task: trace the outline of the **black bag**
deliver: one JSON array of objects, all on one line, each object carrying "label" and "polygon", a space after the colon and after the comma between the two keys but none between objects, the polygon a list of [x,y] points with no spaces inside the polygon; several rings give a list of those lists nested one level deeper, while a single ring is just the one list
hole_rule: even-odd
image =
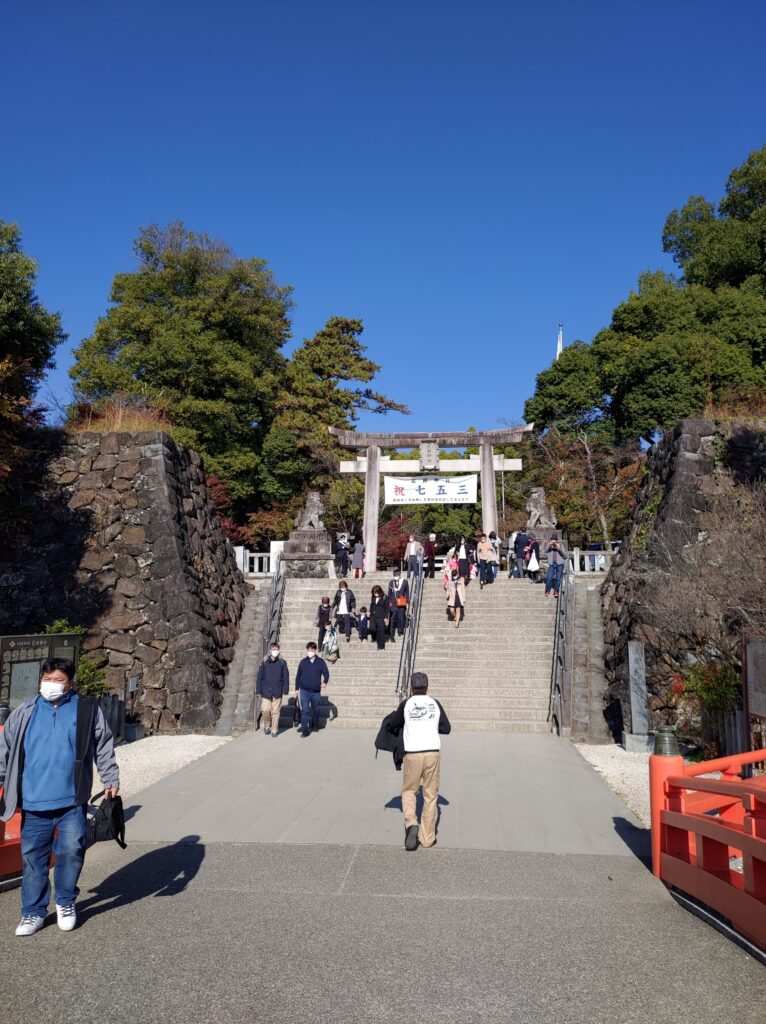
[{"label": "black bag", "polygon": [[298,728],[301,724],[301,711],[299,701],[297,697],[294,702],[293,709],[293,725]]},{"label": "black bag", "polygon": [[112,840],[116,841],[122,849],[126,849],[125,836],[125,823],[122,799],[119,795],[113,798],[107,797],[97,806],[94,801],[103,795],[104,791],[100,791],[92,800],[93,815],[88,817],[87,827],[88,835],[88,845],[98,842]]}]

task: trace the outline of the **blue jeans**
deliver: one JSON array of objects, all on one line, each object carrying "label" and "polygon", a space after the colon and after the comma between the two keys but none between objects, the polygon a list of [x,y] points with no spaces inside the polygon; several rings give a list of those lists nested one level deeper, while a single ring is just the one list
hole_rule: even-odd
[{"label": "blue jeans", "polygon": [[[61,906],[73,905],[79,893],[77,885],[85,857],[86,811],[83,805],[50,811],[24,811],[22,816],[21,843],[23,870],[21,893],[22,915],[46,916],[50,895],[49,875],[51,852],[55,854],[56,861],[54,872],[55,902]],[[59,831],[54,841],[55,829]]]},{"label": "blue jeans", "polygon": [[551,564],[548,569],[545,585],[545,590],[546,594],[552,590],[558,593],[563,566]]},{"label": "blue jeans", "polygon": [[321,693],[317,691],[311,691],[300,689],[301,724],[302,732],[307,732],[310,728],[317,729],[321,699]]},{"label": "blue jeans", "polygon": [[482,559],[479,564],[480,566],[480,581],[486,584],[494,581],[494,574],[492,564],[487,560]]}]

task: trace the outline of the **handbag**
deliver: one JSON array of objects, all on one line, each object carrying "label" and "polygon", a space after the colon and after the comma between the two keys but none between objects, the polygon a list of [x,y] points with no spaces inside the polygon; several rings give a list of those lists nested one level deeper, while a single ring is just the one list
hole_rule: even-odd
[{"label": "handbag", "polygon": [[406,608],[408,604],[407,596],[402,595],[396,595],[396,606],[400,608]]},{"label": "handbag", "polygon": [[[88,845],[98,842],[112,840],[116,841],[122,849],[126,849],[124,811],[121,796],[107,797],[97,806],[94,802],[88,810],[92,810],[94,814],[87,816],[86,829]],[[91,799],[96,800],[104,794],[103,790]]]},{"label": "handbag", "polygon": [[529,572],[535,572],[539,570],[539,562],[536,555],[534,551],[530,554],[530,558],[527,567]]}]

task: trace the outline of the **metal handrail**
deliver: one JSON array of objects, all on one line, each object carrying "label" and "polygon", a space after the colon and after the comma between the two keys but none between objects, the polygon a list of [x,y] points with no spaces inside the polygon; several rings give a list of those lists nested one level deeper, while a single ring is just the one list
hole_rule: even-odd
[{"label": "metal handrail", "polygon": [[270,645],[278,640],[279,629],[284,591],[284,582],[285,578],[282,572],[282,553],[278,551],[274,564],[273,576],[269,599],[268,612],[263,632],[263,657],[267,658]]},{"label": "metal handrail", "polygon": [[554,626],[554,643],[548,713],[547,720],[551,727],[551,731],[561,736],[564,726],[564,683],[566,667],[567,644],[566,639],[569,598],[569,587],[570,565],[567,557],[562,569]]},{"label": "metal handrail", "polygon": [[423,566],[423,553],[418,556],[417,570],[410,596],[410,603],[406,620],[405,633],[402,639],[402,643],[396,687],[396,692],[401,700],[407,696],[415,658],[417,643],[422,602],[422,593],[424,577]]}]

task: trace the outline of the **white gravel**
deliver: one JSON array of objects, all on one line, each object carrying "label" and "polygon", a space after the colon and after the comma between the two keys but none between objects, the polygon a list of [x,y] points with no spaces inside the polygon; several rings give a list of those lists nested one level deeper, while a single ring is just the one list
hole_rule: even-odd
[{"label": "white gravel", "polygon": [[610,787],[624,802],[644,826],[650,827],[649,782],[648,766],[649,762],[649,753],[629,753],[616,744],[600,745],[578,744],[574,746],[605,780]]},{"label": "white gravel", "polygon": [[116,747],[115,751],[120,773],[120,792],[123,798],[129,797],[230,741],[231,737],[216,737],[197,735],[182,736],[153,736]]}]

